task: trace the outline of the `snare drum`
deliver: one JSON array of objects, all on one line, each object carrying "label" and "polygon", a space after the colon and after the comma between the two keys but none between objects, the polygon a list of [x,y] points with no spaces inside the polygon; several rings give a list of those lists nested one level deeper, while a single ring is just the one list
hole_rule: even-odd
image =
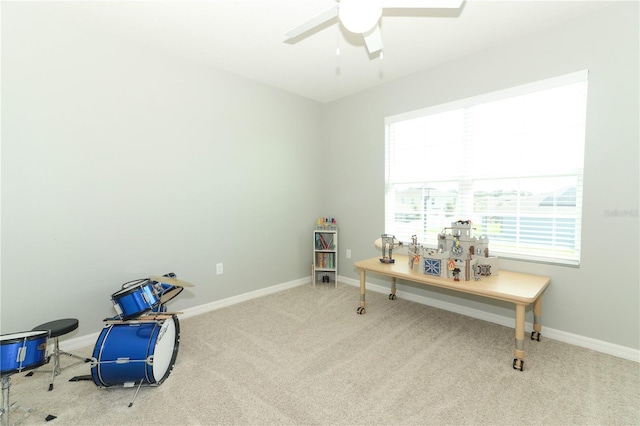
[{"label": "snare drum", "polygon": [[0,357],[0,375],[3,376],[39,367],[47,362],[46,355],[47,341],[50,331],[30,331],[18,333],[2,335],[0,337],[1,344]]},{"label": "snare drum", "polygon": [[111,296],[114,307],[123,320],[129,320],[137,317],[146,312],[151,310],[158,305],[160,301],[156,289],[148,279],[141,279],[124,284],[122,289]]},{"label": "snare drum", "polygon": [[128,387],[144,383],[151,385],[160,385],[169,375],[176,361],[179,344],[179,321],[175,315],[168,319],[151,321],[133,321],[106,325],[99,336],[94,349],[91,373],[94,383],[100,387],[122,386]]}]

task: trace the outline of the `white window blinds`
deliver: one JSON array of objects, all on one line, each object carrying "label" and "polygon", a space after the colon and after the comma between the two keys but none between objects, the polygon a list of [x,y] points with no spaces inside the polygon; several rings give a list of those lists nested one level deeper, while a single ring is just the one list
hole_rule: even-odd
[{"label": "white window blinds", "polygon": [[505,257],[578,265],[580,260],[581,212],[588,74],[587,70],[392,117],[386,118],[385,210],[385,232],[407,242],[415,234],[424,245],[435,246],[439,232],[456,220],[472,220],[475,234],[489,236],[491,253]]}]

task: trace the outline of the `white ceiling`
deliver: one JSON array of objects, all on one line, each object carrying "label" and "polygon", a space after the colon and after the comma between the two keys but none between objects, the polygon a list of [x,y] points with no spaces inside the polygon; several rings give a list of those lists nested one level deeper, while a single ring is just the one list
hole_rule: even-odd
[{"label": "white ceiling", "polygon": [[[349,33],[334,22],[311,31],[291,42],[285,42],[284,32],[335,4],[335,0],[203,0],[199,1],[97,1],[54,2],[47,4],[52,13],[59,12],[74,22],[147,44],[200,63],[227,70],[245,77],[266,83],[320,102],[327,102],[462,56],[547,28],[611,5],[614,1],[497,1],[467,0],[459,10],[385,11],[381,20],[385,59],[369,56],[362,38]],[[340,57],[336,56],[336,45],[340,46]]]}]

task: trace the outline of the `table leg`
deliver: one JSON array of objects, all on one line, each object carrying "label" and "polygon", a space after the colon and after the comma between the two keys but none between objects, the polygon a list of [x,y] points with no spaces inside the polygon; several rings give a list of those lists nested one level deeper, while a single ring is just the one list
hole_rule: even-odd
[{"label": "table leg", "polygon": [[524,359],[525,355],[524,348],[524,336],[525,314],[525,305],[521,304],[516,304],[515,333],[515,344],[514,355],[513,368],[518,370],[523,371],[524,365]]},{"label": "table leg", "polygon": [[533,302],[533,330],[531,334],[531,340],[540,341],[541,323],[541,314],[542,306],[541,308],[542,298],[542,294]]},{"label": "table leg", "polygon": [[360,274],[360,305],[357,310],[357,313],[361,315],[365,313],[365,298],[366,288],[365,284],[366,280],[366,271],[361,269]]},{"label": "table leg", "polygon": [[389,295],[389,299],[392,300],[396,300],[396,277],[391,277],[392,281],[391,286],[391,292]]}]

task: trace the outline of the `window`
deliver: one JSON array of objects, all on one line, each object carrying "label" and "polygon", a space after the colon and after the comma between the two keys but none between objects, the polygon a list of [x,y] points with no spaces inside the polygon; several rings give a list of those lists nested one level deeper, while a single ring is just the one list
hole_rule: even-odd
[{"label": "window", "polygon": [[588,74],[587,70],[405,114],[386,118],[385,210],[385,233],[393,234],[402,241],[408,241],[413,234],[426,246],[436,246],[437,234],[457,220],[472,220],[475,235],[488,235],[491,253],[503,257],[578,265],[580,260],[581,212]]}]

